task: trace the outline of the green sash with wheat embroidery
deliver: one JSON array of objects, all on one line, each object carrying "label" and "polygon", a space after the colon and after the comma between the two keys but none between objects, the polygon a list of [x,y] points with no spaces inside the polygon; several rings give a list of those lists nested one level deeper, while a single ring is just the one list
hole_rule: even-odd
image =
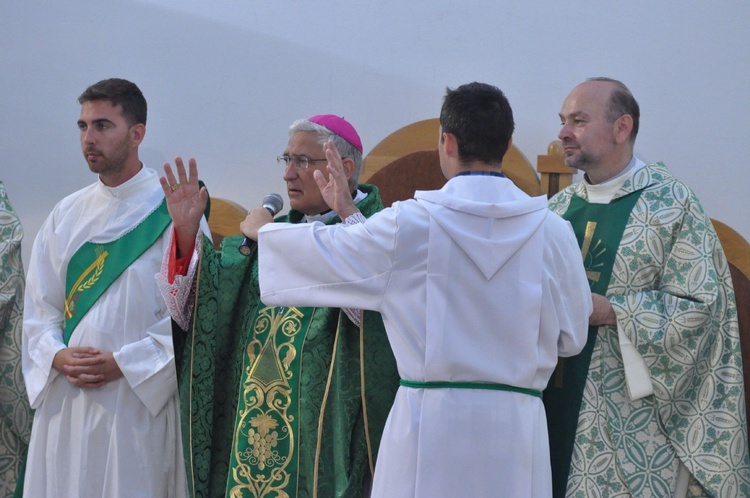
[{"label": "green sash with wheat embroidery", "polygon": [[72,257],[67,269],[63,333],[63,341],[67,345],[75,327],[98,299],[121,274],[128,267],[156,242],[171,222],[165,198],[158,208],[133,229],[115,241],[101,244],[89,242],[84,243]]}]

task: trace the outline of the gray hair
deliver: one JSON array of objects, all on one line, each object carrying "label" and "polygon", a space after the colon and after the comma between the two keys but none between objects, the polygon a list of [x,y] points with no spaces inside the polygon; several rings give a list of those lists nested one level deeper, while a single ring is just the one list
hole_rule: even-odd
[{"label": "gray hair", "polygon": [[323,126],[304,119],[299,119],[293,123],[289,128],[289,135],[291,136],[298,132],[311,132],[317,135],[317,142],[322,146],[331,140],[342,158],[351,158],[354,162],[354,169],[348,183],[351,191],[357,190],[359,183],[359,178],[362,168],[363,160],[361,152],[349,142],[340,136]]}]

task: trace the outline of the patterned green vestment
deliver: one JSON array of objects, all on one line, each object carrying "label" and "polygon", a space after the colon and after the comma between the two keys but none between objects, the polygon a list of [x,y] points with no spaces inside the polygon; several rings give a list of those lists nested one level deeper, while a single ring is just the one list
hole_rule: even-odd
[{"label": "patterned green vestment", "polygon": [[[681,461],[692,474],[687,496],[750,497],[750,459],[748,455],[744,391],[736,306],[728,265],[713,227],[692,191],[673,177],[662,163],[653,163],[637,171],[615,195],[613,202],[633,192],[642,192],[630,214],[616,254],[613,270],[606,294],[614,308],[618,324],[644,360],[655,393],[633,401],[628,395],[617,329],[606,325],[598,328],[581,401],[570,468],[565,497],[670,497]],[[563,216],[575,196],[587,200],[586,188],[580,183],[564,189],[550,201],[550,208]],[[556,413],[547,413],[550,433],[559,429]]]},{"label": "patterned green vestment", "polygon": [[[398,386],[398,374],[379,313],[365,312],[361,331],[340,309],[321,308],[267,307],[260,301],[256,247],[250,256],[242,256],[237,249],[243,237],[224,238],[220,254],[204,240],[197,284],[196,310],[179,364],[182,429],[189,484],[194,497],[363,497],[378,448],[382,430]],[[383,208],[375,187],[360,185],[368,195],[358,206],[366,217]],[[303,216],[293,210],[279,221],[300,222]],[[340,222],[336,217],[327,223]]]},{"label": "patterned green vestment", "polygon": [[26,393],[21,368],[21,349],[23,298],[25,284],[21,250],[23,230],[17,215],[10,203],[4,185],[0,181],[0,497],[5,498],[13,496],[17,479],[22,476],[22,469],[29,441],[33,416]]}]

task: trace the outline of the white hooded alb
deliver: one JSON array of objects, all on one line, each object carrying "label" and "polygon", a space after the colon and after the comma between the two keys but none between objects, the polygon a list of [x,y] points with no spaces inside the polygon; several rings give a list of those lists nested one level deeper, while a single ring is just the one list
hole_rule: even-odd
[{"label": "white hooded alb", "polygon": [[[263,302],[270,305],[345,306],[380,311],[403,379],[420,382],[435,381],[496,383],[543,391],[559,358],[577,354],[585,344],[592,303],[578,244],[569,224],[548,210],[545,197],[530,198],[506,178],[491,176],[455,176],[440,191],[418,191],[412,200],[397,203],[359,225],[326,227],[321,224],[269,224],[261,229],[259,241],[260,283]],[[400,387],[385,429],[375,472],[373,497],[506,496],[552,496],[546,417],[541,399],[527,394],[494,390],[457,388],[432,389]]]}]

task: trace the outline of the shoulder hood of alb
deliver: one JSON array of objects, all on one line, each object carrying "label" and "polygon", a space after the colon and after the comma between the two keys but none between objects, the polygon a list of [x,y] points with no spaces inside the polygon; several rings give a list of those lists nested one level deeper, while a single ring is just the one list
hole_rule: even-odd
[{"label": "shoulder hood of alb", "polygon": [[415,192],[415,199],[429,214],[432,219],[455,244],[459,246],[484,275],[489,279],[510,259],[530,241],[549,214],[547,200],[544,196],[530,197],[506,178],[487,176],[460,176],[452,179],[440,190]]}]

